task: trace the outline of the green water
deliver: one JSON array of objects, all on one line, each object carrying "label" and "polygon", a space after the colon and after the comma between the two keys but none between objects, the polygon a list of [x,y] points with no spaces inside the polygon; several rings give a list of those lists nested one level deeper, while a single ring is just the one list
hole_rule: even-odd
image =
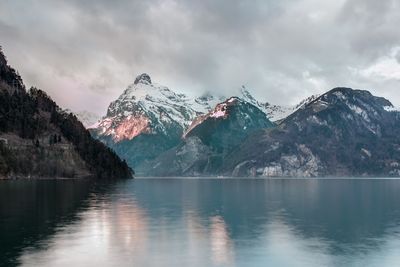
[{"label": "green water", "polygon": [[222,179],[139,179],[105,184],[97,184],[81,181],[0,181],[0,265],[7,266],[19,265],[28,266],[308,266],[398,266],[400,262],[400,180],[362,180],[358,179],[340,180],[256,180]]}]

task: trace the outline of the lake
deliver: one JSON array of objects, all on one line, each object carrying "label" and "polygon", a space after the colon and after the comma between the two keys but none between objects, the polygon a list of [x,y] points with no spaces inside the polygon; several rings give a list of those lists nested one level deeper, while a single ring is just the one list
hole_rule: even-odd
[{"label": "lake", "polygon": [[96,183],[78,180],[36,181],[23,180],[15,181],[0,181],[0,265],[10,266],[208,266],[397,266],[400,261],[400,180],[390,179],[185,179],[137,179],[110,183]]}]

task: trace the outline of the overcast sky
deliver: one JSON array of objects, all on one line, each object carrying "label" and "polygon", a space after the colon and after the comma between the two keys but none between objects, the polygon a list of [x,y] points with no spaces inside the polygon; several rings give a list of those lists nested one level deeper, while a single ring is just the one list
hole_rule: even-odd
[{"label": "overcast sky", "polygon": [[28,87],[34,85],[46,91],[63,107],[77,111],[86,110],[104,114],[110,101],[114,100],[139,73],[148,72],[154,81],[167,86],[176,91],[192,94],[200,94],[205,91],[221,92],[231,94],[244,84],[260,99],[279,104],[294,104],[311,94],[321,93],[338,86],[367,89],[377,95],[384,96],[400,107],[400,0],[270,0],[252,1],[230,0],[122,0],[118,1],[102,0],[0,0],[0,43],[11,65],[19,71]]}]

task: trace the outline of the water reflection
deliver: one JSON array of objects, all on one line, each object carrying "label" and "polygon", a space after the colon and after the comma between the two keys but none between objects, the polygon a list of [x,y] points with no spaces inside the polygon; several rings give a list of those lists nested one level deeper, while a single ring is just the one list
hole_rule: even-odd
[{"label": "water reflection", "polygon": [[25,248],[29,248],[35,250],[46,249],[48,244],[42,241],[52,235],[64,224],[78,219],[76,216],[76,211],[82,209],[86,204],[84,200],[89,195],[90,183],[83,181],[38,181],[34,182],[26,181],[0,181],[0,265],[9,266],[17,265],[19,256]]},{"label": "water reflection", "polygon": [[232,242],[230,239],[226,224],[221,216],[214,216],[210,218],[211,223],[210,230],[211,245],[213,262],[217,265],[223,265],[232,264],[233,259],[233,255]]},{"label": "water reflection", "polygon": [[[88,265],[109,266],[264,266],[374,266],[394,266],[400,259],[400,206],[400,180],[185,180],[139,180],[124,182],[115,185],[99,186],[78,190],[74,184],[58,190],[56,201],[62,201],[54,207],[43,204],[45,199],[32,199],[28,209],[36,207],[35,202],[40,202],[38,213],[23,214],[21,210],[15,214],[15,206],[0,210],[9,220],[36,220],[43,230],[42,237],[33,238],[31,243],[20,242],[11,249],[10,242],[4,245],[10,248],[3,258],[7,260],[18,258],[17,262],[27,266],[84,266]],[[10,224],[1,216],[2,233]],[[18,200],[9,195],[2,195],[2,201]],[[71,216],[68,220],[60,220],[55,213]],[[25,231],[21,236],[28,239],[36,235]],[[40,189],[48,195],[53,188]],[[10,192],[0,185],[1,192]],[[15,240],[15,236],[9,236],[7,240]],[[9,251],[17,251],[12,256]]]}]

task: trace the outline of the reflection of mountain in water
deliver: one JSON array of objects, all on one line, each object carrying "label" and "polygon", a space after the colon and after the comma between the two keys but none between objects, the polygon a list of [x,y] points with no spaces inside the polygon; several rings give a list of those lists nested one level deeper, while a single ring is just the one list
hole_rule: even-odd
[{"label": "reflection of mountain in water", "polygon": [[[399,232],[400,212],[398,208],[400,183],[394,180],[221,180],[140,179],[133,181],[125,181],[115,185],[103,187],[68,186],[46,187],[37,196],[44,195],[46,190],[57,192],[35,200],[41,207],[38,213],[26,219],[33,221],[30,231],[22,233],[19,240],[11,245],[20,248],[11,258],[22,255],[19,260],[23,265],[60,266],[86,265],[101,266],[257,266],[319,266],[376,265],[384,256],[387,265],[398,260],[395,248],[400,245]],[[2,220],[1,230],[8,226],[14,233],[24,225],[22,221],[13,226]],[[31,243],[22,242],[22,236],[33,236]],[[25,210],[32,210],[33,205],[25,205]],[[4,203],[0,212],[5,215],[12,210],[4,212]],[[26,194],[37,189],[31,187]],[[54,200],[56,204],[49,204],[48,200]],[[21,209],[20,214],[27,213]],[[44,226],[46,220],[51,222]],[[10,259],[10,254],[4,258]],[[26,247],[38,248],[33,250]]]},{"label": "reflection of mountain in water", "polygon": [[46,249],[46,244],[45,240],[67,225],[80,220],[76,215],[78,211],[86,208],[89,204],[85,201],[89,196],[90,190],[94,190],[92,184],[88,181],[83,180],[69,181],[60,180],[52,181],[41,180],[39,181],[3,181],[0,186],[0,265],[8,266],[17,265],[19,256],[25,249],[34,250]]},{"label": "reflection of mountain in water", "polygon": [[398,193],[400,189],[400,182],[393,180],[385,180],[381,181],[375,180],[330,180],[326,181],[316,180],[317,181],[298,182],[298,186],[286,186],[283,192],[284,200],[282,204],[286,211],[285,221],[297,229],[301,235],[307,238],[319,238],[329,241],[332,245],[332,253],[342,253],[344,247],[360,248],[364,249],[373,243],[378,246],[378,240],[382,240],[382,236],[386,235],[391,228],[399,225],[400,221],[399,205],[400,197]]},{"label": "reflection of mountain in water", "polygon": [[345,247],[359,247],[364,249],[370,245],[378,245],[378,241],[393,227],[400,223],[400,211],[398,207],[400,200],[400,183],[395,180],[187,180],[170,180],[166,181],[158,180],[137,180],[132,188],[124,189],[134,191],[136,202],[155,220],[163,220],[167,217],[179,219],[189,214],[209,228],[215,215],[223,220],[233,242],[244,240],[257,240],[265,229],[266,225],[278,223],[287,225],[295,234],[307,239],[312,239],[316,238],[328,242],[330,253],[341,253]]}]

